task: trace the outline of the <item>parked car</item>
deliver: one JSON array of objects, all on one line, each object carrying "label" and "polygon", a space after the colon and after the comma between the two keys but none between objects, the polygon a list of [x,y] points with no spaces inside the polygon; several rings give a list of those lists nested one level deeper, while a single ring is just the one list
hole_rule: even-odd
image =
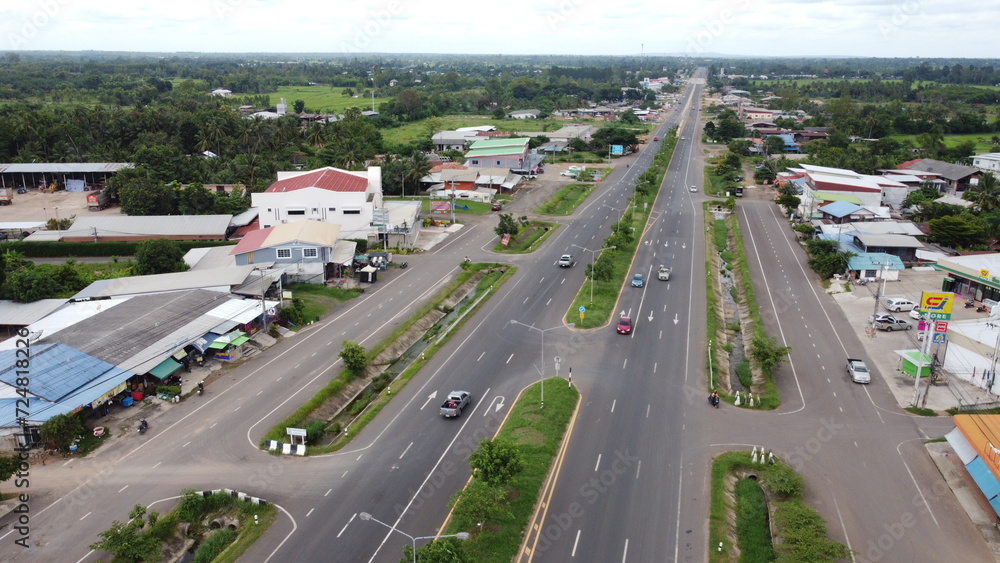
[{"label": "parked car", "polygon": [[616,332],[619,334],[630,334],[632,330],[632,322],[630,318],[626,317],[621,317],[617,325]]},{"label": "parked car", "polygon": [[643,283],[644,279],[642,274],[636,273],[633,277],[631,281],[631,286],[639,288],[643,287]]},{"label": "parked car", "polygon": [[887,297],[882,300],[883,307],[890,311],[896,312],[909,311],[915,309],[917,304],[908,299],[901,297]]},{"label": "parked car", "polygon": [[499,202],[494,202],[491,207],[492,211],[500,211],[502,208],[502,204]]},{"label": "parked car", "polygon": [[917,320],[922,320],[922,314],[919,309],[915,308],[909,311],[909,316],[914,319]]},{"label": "parked car", "polygon": [[912,327],[911,323],[905,320],[894,317],[875,322],[875,328],[879,330],[889,331],[902,330],[910,330]]},{"label": "parked car", "polygon": [[577,177],[577,172],[575,171],[564,171],[559,174],[562,176],[567,176],[573,178]]}]

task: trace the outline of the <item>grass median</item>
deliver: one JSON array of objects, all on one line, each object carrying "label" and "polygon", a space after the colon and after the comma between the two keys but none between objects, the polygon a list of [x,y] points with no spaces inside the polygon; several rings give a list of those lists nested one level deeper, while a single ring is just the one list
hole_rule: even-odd
[{"label": "grass median", "polygon": [[545,202],[534,211],[538,214],[556,216],[564,216],[572,214],[575,210],[596,188],[598,184],[569,184],[559,189]]},{"label": "grass median", "polygon": [[[447,535],[467,531],[471,537],[463,546],[475,562],[510,562],[518,552],[522,539],[536,506],[541,489],[564,438],[567,427],[579,403],[580,395],[575,386],[569,386],[566,380],[556,377],[531,385],[518,397],[498,434],[512,439],[516,442],[525,462],[525,469],[516,475],[508,487],[509,514],[494,521],[483,522],[453,518],[447,528]],[[545,392],[545,406],[540,408],[542,384]],[[462,511],[456,506],[455,514]]]}]

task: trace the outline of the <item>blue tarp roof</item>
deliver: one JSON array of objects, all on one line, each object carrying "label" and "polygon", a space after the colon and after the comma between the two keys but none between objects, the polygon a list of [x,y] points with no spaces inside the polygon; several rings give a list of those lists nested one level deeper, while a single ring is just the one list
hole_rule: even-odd
[{"label": "blue tarp roof", "polygon": [[821,207],[820,210],[824,213],[838,218],[842,218],[850,215],[863,208],[862,206],[846,201],[841,200],[839,201],[835,201]]},{"label": "blue tarp roof", "polygon": [[[124,382],[135,374],[94,358],[63,344],[51,343],[31,346],[30,350],[27,392],[37,398],[29,401],[27,420],[33,422],[44,422],[54,415],[67,413],[93,402]],[[17,378],[26,376],[17,372],[16,361],[24,358],[17,355],[17,350],[0,350],[0,366],[8,366],[0,369],[0,382],[19,389]],[[1,401],[0,406],[0,427],[17,427],[17,402]]]}]

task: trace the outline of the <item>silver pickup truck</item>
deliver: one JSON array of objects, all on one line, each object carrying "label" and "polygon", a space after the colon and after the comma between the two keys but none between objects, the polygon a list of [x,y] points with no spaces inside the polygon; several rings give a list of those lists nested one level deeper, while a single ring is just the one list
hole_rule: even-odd
[{"label": "silver pickup truck", "polygon": [[453,391],[449,393],[447,398],[439,410],[439,414],[445,417],[459,417],[465,407],[471,406],[472,402],[471,394],[465,391]]}]

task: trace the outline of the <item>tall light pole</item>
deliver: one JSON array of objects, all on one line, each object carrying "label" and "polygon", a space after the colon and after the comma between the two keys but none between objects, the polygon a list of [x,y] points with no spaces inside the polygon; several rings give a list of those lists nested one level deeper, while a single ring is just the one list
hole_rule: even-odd
[{"label": "tall light pole", "polygon": [[619,221],[620,223],[623,219],[624,213],[627,209],[627,205],[625,208],[620,209],[606,204],[602,204],[603,207],[606,207],[615,211],[620,211],[621,215]]},{"label": "tall light pole", "polygon": [[571,328],[575,326],[575,323],[570,323],[545,329],[536,328],[533,324],[529,325],[512,319],[509,323],[524,326],[532,330],[540,331],[541,335],[541,343],[540,368],[537,368],[540,376],[541,392],[541,407],[544,407],[544,369],[545,365],[544,354],[544,336],[545,332],[565,327]]},{"label": "tall light pole", "polygon": [[361,512],[358,517],[364,521],[372,521],[401,534],[405,536],[411,540],[412,545],[413,561],[416,563],[417,561],[416,540],[437,539],[454,537],[463,540],[467,540],[471,534],[465,532],[461,532],[456,534],[424,536],[415,537],[410,535],[395,527],[375,519],[372,515],[366,512]]},{"label": "tall light pole", "polygon": [[575,244],[570,244],[572,246],[591,253],[592,255],[592,267],[590,275],[590,303],[593,303],[593,283],[594,279],[595,267],[595,254],[604,250],[612,250],[618,248],[615,246],[605,247],[600,249],[594,250],[589,249]]}]

